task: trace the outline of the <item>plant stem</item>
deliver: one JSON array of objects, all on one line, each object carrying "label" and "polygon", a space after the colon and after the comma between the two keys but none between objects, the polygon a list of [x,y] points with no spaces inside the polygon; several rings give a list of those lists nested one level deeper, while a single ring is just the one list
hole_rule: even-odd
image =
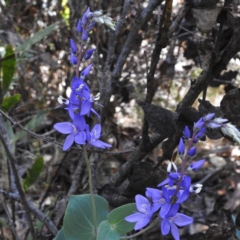
[{"label": "plant stem", "polygon": [[97,228],[97,224],[96,207],[94,197],[92,181],[92,176],[90,163],[88,157],[86,146],[83,146],[84,159],[85,159],[87,169],[88,173],[89,188],[90,192],[92,206],[93,212],[94,229],[95,233],[96,233]]},{"label": "plant stem", "polygon": [[159,216],[158,218],[157,218],[147,227],[137,233],[133,234],[134,235],[120,237],[120,239],[131,239],[142,234],[143,233],[147,231],[157,224],[160,220]]}]

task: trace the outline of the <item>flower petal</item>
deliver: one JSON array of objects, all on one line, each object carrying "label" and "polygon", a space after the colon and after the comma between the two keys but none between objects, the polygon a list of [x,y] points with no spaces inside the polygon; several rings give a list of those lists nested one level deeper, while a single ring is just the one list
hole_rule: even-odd
[{"label": "flower petal", "polygon": [[92,104],[93,103],[88,100],[86,100],[82,102],[81,110],[80,114],[83,115],[89,115],[89,114],[91,110]]},{"label": "flower petal", "polygon": [[172,205],[168,213],[167,214],[168,219],[170,217],[174,217],[176,214],[179,208],[179,204],[175,204],[173,205]]},{"label": "flower petal", "polygon": [[180,196],[176,203],[180,203],[179,204],[187,200],[190,194],[190,192],[188,189],[184,191],[183,192]]},{"label": "flower petal", "polygon": [[164,219],[169,211],[171,207],[171,204],[170,203],[166,203],[162,205],[161,209],[159,214],[162,219]]},{"label": "flower petal", "polygon": [[144,217],[140,219],[139,219],[134,228],[134,230],[138,230],[143,228],[150,222],[151,218]]},{"label": "flower petal", "polygon": [[163,235],[167,235],[169,233],[170,229],[170,225],[168,219],[163,219],[161,223],[161,231]]},{"label": "flower petal", "polygon": [[169,183],[170,179],[169,177],[157,185],[159,187],[163,186]]},{"label": "flower petal", "polygon": [[78,114],[75,114],[74,117],[73,123],[79,131],[81,131],[85,130],[86,124],[84,117]]},{"label": "flower petal", "polygon": [[59,132],[63,134],[69,134],[73,132],[74,128],[72,124],[73,123],[67,122],[64,122],[60,123],[56,123],[54,126],[55,129]]},{"label": "flower petal", "polygon": [[179,240],[180,239],[179,235],[179,231],[175,224],[171,222],[170,224],[171,226],[171,232],[175,240]]},{"label": "flower petal", "polygon": [[177,226],[181,227],[191,224],[193,222],[193,218],[186,215],[185,214],[177,213],[175,216],[173,221]]},{"label": "flower petal", "polygon": [[95,140],[93,141],[89,141],[89,143],[93,146],[104,149],[107,147],[110,147],[108,148],[112,147],[112,145],[105,143],[99,140]]},{"label": "flower petal", "polygon": [[101,130],[101,125],[100,124],[96,124],[92,130],[91,133],[93,134],[94,138],[95,139],[99,139],[100,138]]},{"label": "flower petal", "polygon": [[83,131],[78,132],[75,136],[75,142],[78,144],[86,144],[86,133]]},{"label": "flower petal", "polygon": [[63,147],[63,151],[65,151],[69,149],[72,145],[74,141],[74,134],[70,134],[70,136],[69,134],[65,140]]},{"label": "flower petal", "polygon": [[135,222],[140,221],[138,220],[144,217],[144,214],[137,212],[133,214],[126,217],[125,218],[126,221],[131,222]]},{"label": "flower petal", "polygon": [[135,196],[136,206],[138,210],[139,211],[143,213],[146,213],[146,209],[147,211],[146,207],[143,208],[143,206],[148,206],[150,207],[150,204],[148,199],[143,196],[139,194],[138,194]]},{"label": "flower petal", "polygon": [[162,198],[162,191],[158,189],[150,188],[146,188],[145,196],[146,194],[146,196],[151,198],[153,202],[156,201],[157,201]]}]

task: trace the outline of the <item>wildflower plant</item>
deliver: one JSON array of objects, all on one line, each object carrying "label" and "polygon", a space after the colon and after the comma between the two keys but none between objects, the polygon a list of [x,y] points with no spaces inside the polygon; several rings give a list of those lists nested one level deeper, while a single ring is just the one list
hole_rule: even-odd
[{"label": "wildflower plant", "polygon": [[[71,91],[69,99],[59,97],[58,101],[65,109],[71,120],[68,122],[55,123],[54,128],[59,132],[66,135],[63,146],[64,151],[69,150],[74,143],[83,148],[83,155],[88,169],[90,194],[70,196],[69,202],[65,215],[62,228],[57,235],[56,240],[71,239],[95,239],[116,240],[134,237],[146,231],[157,223],[159,223],[159,228],[162,235],[172,234],[175,240],[180,240],[179,227],[183,227],[193,223],[193,218],[182,213],[180,207],[183,202],[187,201],[191,194],[200,194],[203,186],[200,184],[193,184],[191,177],[187,175],[189,171],[197,171],[204,163],[206,159],[194,160],[197,150],[197,144],[200,139],[204,137],[208,128],[213,129],[219,128],[226,135],[240,143],[240,134],[237,128],[227,121],[227,119],[215,118],[215,113],[210,113],[198,120],[190,131],[188,126],[184,127],[183,135],[179,140],[179,144],[177,148],[178,155],[181,160],[181,165],[179,170],[174,162],[170,161],[167,168],[168,176],[165,180],[159,183],[156,188],[147,188],[144,196],[137,194],[135,197],[135,203],[125,205],[115,209],[109,213],[108,204],[106,200],[98,195],[94,195],[92,187],[92,177],[90,163],[88,157],[88,146],[96,147],[101,149],[110,148],[111,145],[100,140],[102,127],[99,123],[91,128],[88,124],[88,118],[92,112],[96,118],[100,118],[99,114],[93,108],[95,101],[99,98],[93,96],[86,80],[94,66],[90,64],[80,72],[79,69],[83,61],[89,61],[94,53],[94,48],[84,50],[86,47],[90,32],[97,23],[101,23],[115,31],[115,25],[112,19],[99,11],[91,12],[89,7],[78,22],[76,28],[79,38],[79,43],[70,38],[70,62],[75,68],[75,75],[72,80],[71,85]],[[125,236],[133,230],[140,232],[129,236]]]},{"label": "wildflower plant", "polygon": [[[138,211],[126,217],[125,220],[129,222],[136,222],[134,229],[139,230],[143,228],[151,222],[161,221],[160,230],[163,235],[167,235],[170,231],[175,240],[179,240],[180,238],[178,227],[186,226],[193,223],[193,218],[179,212],[180,204],[188,200],[191,193],[198,194],[202,191],[202,184],[192,184],[192,179],[186,174],[190,171],[197,171],[204,164],[205,159],[192,162],[192,160],[196,154],[197,147],[196,146],[200,139],[205,136],[207,128],[214,129],[219,128],[223,133],[239,142],[239,132],[236,127],[229,123],[227,119],[218,118],[214,118],[215,114],[211,113],[201,118],[194,124],[192,134],[188,126],[185,127],[183,133],[183,137],[180,138],[178,148],[178,153],[181,160],[181,168],[179,172],[176,165],[174,162],[170,162],[167,167],[168,177],[156,186],[162,189],[147,188],[145,193],[146,197],[139,195],[135,198]],[[153,221],[153,219],[155,215],[155,220]]]}]

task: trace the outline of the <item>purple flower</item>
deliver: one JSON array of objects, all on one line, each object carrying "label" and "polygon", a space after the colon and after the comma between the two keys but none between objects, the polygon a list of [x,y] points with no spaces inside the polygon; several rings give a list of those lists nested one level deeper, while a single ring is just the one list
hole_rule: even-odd
[{"label": "purple flower", "polygon": [[[75,76],[72,80],[71,89],[72,87],[73,94],[78,95],[81,99],[85,100],[86,98],[87,100],[90,99],[90,90],[88,86],[82,78],[79,78]],[[71,102],[72,100],[75,104],[78,101],[76,97],[77,96],[75,96],[71,94],[70,99]]]},{"label": "purple flower", "polygon": [[79,20],[77,25],[76,30],[77,31],[80,33],[82,33],[83,29],[81,20]]},{"label": "purple flower", "polygon": [[145,193],[148,199],[150,199],[152,203],[152,211],[153,213],[157,211],[159,209],[165,204],[167,203],[165,197],[164,199],[164,195],[162,191],[157,189],[151,188],[146,188],[146,193]]},{"label": "purple flower", "polygon": [[86,137],[88,142],[92,145],[96,147],[103,148],[103,149],[112,147],[112,145],[106,143],[100,140],[99,139],[101,135],[100,136],[101,132],[101,126],[100,124],[96,124],[90,133],[89,128],[89,127],[90,126],[86,125]]},{"label": "purple flower", "polygon": [[183,155],[185,150],[184,142],[182,138],[180,138],[178,149],[178,151],[179,155]]},{"label": "purple flower", "polygon": [[194,156],[196,153],[197,147],[192,147],[188,152],[188,156]]},{"label": "purple flower", "polygon": [[198,170],[204,163],[205,161],[205,159],[201,159],[203,160],[200,160],[194,163],[190,164],[189,169],[193,170],[194,171]]},{"label": "purple flower", "polygon": [[77,65],[77,60],[76,56],[72,53],[70,55],[70,63],[73,65]]},{"label": "purple flower", "polygon": [[190,176],[184,175],[181,183],[181,187],[185,190],[180,190],[177,195],[178,197],[178,199],[176,203],[180,204],[181,203],[187,200],[190,194],[191,180]]},{"label": "purple flower", "polygon": [[185,139],[189,139],[190,137],[190,131],[188,127],[189,126],[185,126],[184,131],[184,137]]},{"label": "purple flower", "polygon": [[168,178],[164,180],[164,181],[157,185],[159,187],[163,186],[167,184],[171,187],[175,184],[175,182],[179,180],[180,176],[181,176],[180,173],[171,172],[168,174]]},{"label": "purple flower", "polygon": [[69,149],[75,141],[78,144],[86,144],[86,134],[84,130],[85,130],[86,124],[84,117],[81,116],[77,114],[74,115],[73,123],[69,122],[56,123],[54,126],[55,129],[59,132],[63,134],[68,134],[68,135],[63,145],[63,151],[65,151]]},{"label": "purple flower", "polygon": [[90,49],[87,51],[86,52],[84,55],[84,59],[86,60],[90,59],[95,49],[91,48],[93,49]]},{"label": "purple flower", "polygon": [[73,54],[76,54],[77,52],[77,48],[75,43],[73,39],[70,39],[70,47]]},{"label": "purple flower", "polygon": [[131,222],[136,222],[134,229],[137,230],[144,228],[150,221],[152,217],[152,211],[151,204],[148,199],[143,196],[138,194],[138,195],[135,196],[136,206],[139,212],[137,212],[133,214],[126,217],[125,218],[126,221]]},{"label": "purple flower", "polygon": [[175,240],[180,240],[179,233],[177,226],[180,227],[182,227],[190,224],[193,222],[193,218],[190,217],[186,215],[179,213],[177,213],[179,208],[179,204],[173,204],[167,214],[164,217],[164,219],[161,215],[162,220],[161,227],[161,231],[163,235],[167,235],[170,231],[171,229],[171,232]]}]

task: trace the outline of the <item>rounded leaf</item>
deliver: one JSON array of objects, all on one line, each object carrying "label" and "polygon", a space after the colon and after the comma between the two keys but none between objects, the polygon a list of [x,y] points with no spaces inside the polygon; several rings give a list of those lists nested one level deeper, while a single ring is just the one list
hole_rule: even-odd
[{"label": "rounded leaf", "polygon": [[115,230],[120,234],[124,234],[133,230],[136,223],[137,222],[131,223],[126,221],[125,218],[126,217],[137,212],[136,204],[134,203],[130,203],[117,208],[111,211],[108,216],[108,221]]},{"label": "rounded leaf", "polygon": [[[63,230],[65,238],[69,240],[96,240],[96,234],[94,230],[93,209],[92,207],[90,194],[85,194],[81,195],[70,196],[70,197],[63,221]],[[97,228],[101,222],[107,219],[108,211],[108,204],[106,200],[98,195],[94,195],[95,203],[96,207],[97,223]]]},{"label": "rounded leaf", "polygon": [[116,230],[112,228],[111,224],[106,220],[102,222],[101,223],[99,226],[97,236],[97,240],[118,240],[120,239],[120,235]]},{"label": "rounded leaf", "polygon": [[65,235],[64,237],[63,229],[60,229],[55,239],[56,240],[66,240]]}]

